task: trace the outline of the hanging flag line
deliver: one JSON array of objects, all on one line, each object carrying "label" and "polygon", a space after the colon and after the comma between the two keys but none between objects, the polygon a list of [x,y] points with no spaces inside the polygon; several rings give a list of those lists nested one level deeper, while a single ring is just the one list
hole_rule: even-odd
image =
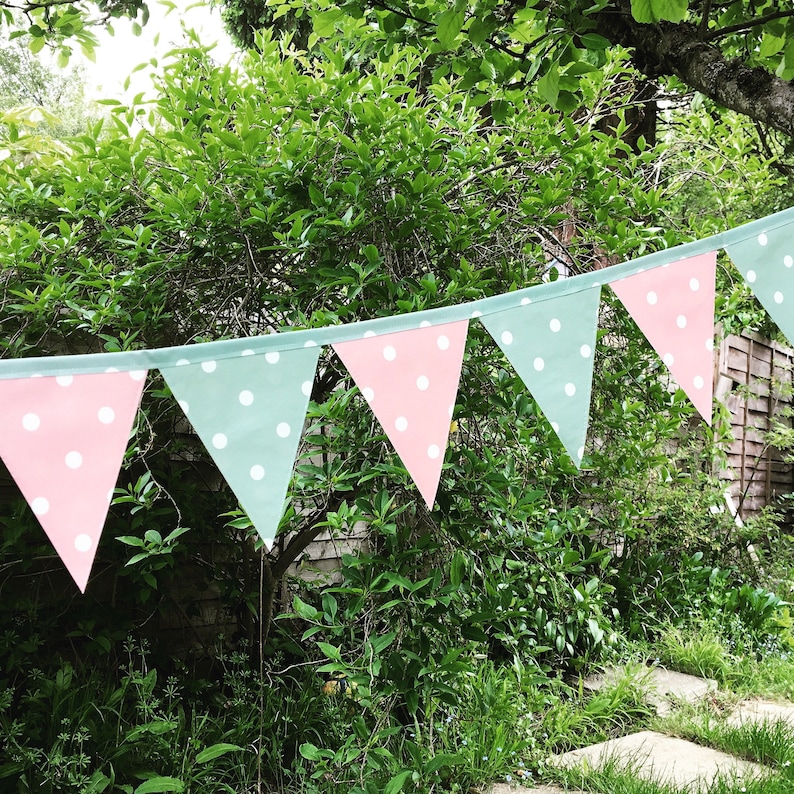
[{"label": "hanging flag line", "polygon": [[794,222],[794,207],[724,232],[598,270],[458,305],[315,329],[286,329],[274,334],[154,349],[61,356],[34,357],[17,359],[0,359],[0,379],[36,375],[61,375],[107,371],[110,366],[120,370],[158,369],[185,360],[195,363],[236,357],[251,352],[256,354],[304,347],[325,346],[361,338],[370,332],[380,335],[413,329],[427,323],[435,324],[455,322],[494,314],[520,305],[528,299],[535,303],[586,290],[683,259],[721,249],[742,251],[752,248],[759,237],[772,237],[774,232]]},{"label": "hanging flag line", "polygon": [[81,591],[85,590],[126,447],[151,362],[159,371],[267,547],[271,547],[281,519],[322,346],[331,345],[349,372],[430,508],[435,500],[457,394],[470,318],[478,317],[525,384],[576,466],[581,466],[587,434],[601,287],[609,284],[704,419],[711,423],[714,309],[717,248],[724,247],[749,286],[791,342],[794,337],[794,209],[730,232],[603,270],[463,305],[342,326],[149,351],[0,361],[0,454],[25,498]]}]

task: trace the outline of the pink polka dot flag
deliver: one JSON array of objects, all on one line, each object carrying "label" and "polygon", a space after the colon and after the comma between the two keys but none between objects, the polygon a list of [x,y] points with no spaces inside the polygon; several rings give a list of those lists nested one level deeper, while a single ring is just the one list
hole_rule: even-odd
[{"label": "pink polka dot flag", "polygon": [[0,454],[21,491],[80,590],[85,591],[146,378],[146,370],[0,380]]},{"label": "pink polka dot flag", "polygon": [[459,381],[469,322],[465,320],[384,335],[366,337],[360,340],[336,343],[332,346],[348,370],[389,438],[428,506],[432,507],[438,487]]},{"label": "pink polka dot flag", "polygon": [[716,251],[677,261],[609,283],[612,288],[668,368],[674,378],[707,423],[711,425],[713,382],[714,319]]}]

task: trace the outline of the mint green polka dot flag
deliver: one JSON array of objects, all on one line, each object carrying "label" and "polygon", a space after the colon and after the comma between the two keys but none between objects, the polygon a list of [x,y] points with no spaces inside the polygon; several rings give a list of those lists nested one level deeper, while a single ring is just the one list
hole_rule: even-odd
[{"label": "mint green polka dot flag", "polygon": [[725,246],[726,251],[752,291],[789,341],[794,345],[794,222],[770,229],[737,243]]},{"label": "mint green polka dot flag", "polygon": [[576,466],[581,466],[588,426],[600,293],[600,287],[595,287],[535,303],[524,297],[521,306],[479,318],[532,394]]},{"label": "mint green polka dot flag", "polygon": [[260,354],[245,349],[240,356],[192,363],[182,358],[174,367],[160,368],[163,377],[232,490],[268,548],[272,545],[281,518],[321,348],[317,346]]}]

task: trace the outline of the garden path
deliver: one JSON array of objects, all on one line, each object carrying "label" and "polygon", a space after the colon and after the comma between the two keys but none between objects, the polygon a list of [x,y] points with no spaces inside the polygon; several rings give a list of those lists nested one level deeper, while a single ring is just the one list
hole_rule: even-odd
[{"label": "garden path", "polygon": [[[706,787],[720,774],[734,775],[739,779],[764,774],[765,767],[682,739],[651,731],[643,731],[552,757],[549,764],[567,768],[582,767],[593,769],[601,766],[607,759],[613,759],[620,764],[632,766],[637,776],[665,781],[679,787],[682,793]],[[641,683],[648,699],[660,715],[668,713],[677,703],[694,702],[709,695],[716,690],[716,682],[655,667],[642,674]],[[729,723],[737,725],[751,721],[785,721],[794,726],[794,705],[761,700],[749,700],[738,704],[729,718]],[[586,794],[582,791],[574,791],[548,785],[532,788],[500,783],[493,786],[489,794],[514,794],[518,791],[525,791],[529,794]],[[596,691],[623,675],[623,671],[615,668],[585,681],[585,688]]]}]

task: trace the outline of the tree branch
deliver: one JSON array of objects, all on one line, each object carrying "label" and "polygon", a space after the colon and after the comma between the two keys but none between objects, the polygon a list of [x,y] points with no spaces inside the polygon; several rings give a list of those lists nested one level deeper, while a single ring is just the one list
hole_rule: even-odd
[{"label": "tree branch", "polygon": [[598,32],[615,44],[619,44],[633,51],[633,59],[636,66],[647,75],[654,77],[673,75],[679,77],[686,85],[712,99],[722,106],[742,114],[790,137],[794,137],[794,86],[761,67],[750,68],[737,59],[728,60],[720,50],[701,39],[697,28],[691,24],[662,22],[656,25],[637,23],[630,14],[629,0],[619,0],[616,4],[623,13],[601,13],[598,18]]},{"label": "tree branch", "polygon": [[733,33],[749,30],[775,20],[785,18],[794,17],[794,9],[787,11],[779,11],[770,13],[752,20],[747,20],[733,24],[706,34],[702,36],[703,41],[710,42]]}]

